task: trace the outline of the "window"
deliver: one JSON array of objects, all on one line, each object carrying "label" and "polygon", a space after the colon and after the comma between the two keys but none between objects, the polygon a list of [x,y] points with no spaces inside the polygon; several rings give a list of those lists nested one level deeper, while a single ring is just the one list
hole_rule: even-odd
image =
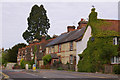
[{"label": "window", "polygon": [[51,54],[51,47],[49,47],[49,54]]},{"label": "window", "polygon": [[31,51],[31,56],[33,56],[33,53]]},{"label": "window", "polygon": [[32,52],[32,47],[31,50]]},{"label": "window", "polygon": [[25,50],[25,54],[27,51],[28,50]]},{"label": "window", "polygon": [[52,47],[53,53],[55,53],[55,49],[53,45]]},{"label": "window", "polygon": [[73,64],[73,55],[70,55],[70,64]]},{"label": "window", "polygon": [[70,42],[70,51],[74,50],[73,49],[73,42]]},{"label": "window", "polygon": [[22,55],[25,56],[25,54]]},{"label": "window", "polygon": [[61,57],[60,56],[58,57],[59,61],[61,61]]},{"label": "window", "polygon": [[31,59],[32,61],[34,57],[31,57]]},{"label": "window", "polygon": [[113,43],[114,45],[118,45],[120,40],[118,39],[120,38],[117,37],[113,38]]},{"label": "window", "polygon": [[40,49],[43,49],[41,47],[40,45]]},{"label": "window", "polygon": [[57,60],[54,60],[54,64],[56,61]]},{"label": "window", "polygon": [[111,64],[116,64],[120,63],[120,57],[116,56],[115,56],[111,58]]},{"label": "window", "polygon": [[58,52],[61,52],[61,44],[59,44],[58,47]]},{"label": "window", "polygon": [[39,50],[40,54],[42,51],[43,50]]}]

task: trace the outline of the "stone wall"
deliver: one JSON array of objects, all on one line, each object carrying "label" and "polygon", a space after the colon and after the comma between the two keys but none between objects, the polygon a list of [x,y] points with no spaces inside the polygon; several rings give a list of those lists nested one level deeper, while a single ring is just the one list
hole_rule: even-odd
[{"label": "stone wall", "polygon": [[9,69],[13,69],[11,68],[17,63],[8,63],[6,67],[6,69],[11,70]]},{"label": "stone wall", "polygon": [[104,70],[105,68],[104,72],[107,73],[113,73],[113,66],[111,65],[104,65]]}]

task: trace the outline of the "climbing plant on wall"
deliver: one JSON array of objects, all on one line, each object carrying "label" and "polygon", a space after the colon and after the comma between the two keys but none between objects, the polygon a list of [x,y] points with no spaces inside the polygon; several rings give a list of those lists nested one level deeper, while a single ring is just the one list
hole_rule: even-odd
[{"label": "climbing plant on wall", "polygon": [[101,19],[97,19],[97,12],[95,12],[95,8],[92,8],[91,12],[89,16],[89,20],[87,26],[91,26],[92,30],[92,36],[89,40],[87,44],[87,48],[83,51],[83,53],[79,55],[80,59],[78,65],[78,71],[89,72],[95,72],[104,71],[104,64],[110,64],[110,60],[112,56],[114,56],[118,55],[118,45],[113,45],[113,38],[114,36],[118,36],[118,33],[114,31],[106,30],[107,31],[101,29],[101,27],[105,26],[103,27],[108,27],[112,24],[109,22],[105,22],[105,21]]}]

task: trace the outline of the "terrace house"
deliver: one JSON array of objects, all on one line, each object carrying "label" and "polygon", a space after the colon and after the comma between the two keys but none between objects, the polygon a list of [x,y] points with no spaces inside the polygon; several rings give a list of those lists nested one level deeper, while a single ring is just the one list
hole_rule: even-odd
[{"label": "terrace house", "polygon": [[37,66],[39,66],[43,65],[43,61],[42,58],[45,54],[46,49],[45,48],[46,44],[47,44],[55,38],[47,40],[46,41],[45,36],[42,36],[42,40],[39,42],[40,41],[36,39],[34,40],[29,42],[29,43],[30,44],[25,47],[19,49],[18,52],[17,61],[20,65],[20,61],[22,58],[26,61],[30,61],[33,60],[35,54],[35,60],[37,64]]},{"label": "terrace house", "polygon": [[[82,19],[81,20],[78,24],[80,26],[78,26],[76,30],[75,27],[76,26],[68,26],[67,28],[67,32],[63,33],[55,39],[46,45],[46,54],[51,54],[52,58],[51,63],[52,64],[57,61],[61,61],[63,63],[61,64],[66,64],[68,63],[74,66],[75,69],[76,63],[76,58],[77,46],[77,42],[81,40],[83,37],[84,32],[86,29],[87,21],[86,21]],[[82,46],[81,44],[80,46]]]}]

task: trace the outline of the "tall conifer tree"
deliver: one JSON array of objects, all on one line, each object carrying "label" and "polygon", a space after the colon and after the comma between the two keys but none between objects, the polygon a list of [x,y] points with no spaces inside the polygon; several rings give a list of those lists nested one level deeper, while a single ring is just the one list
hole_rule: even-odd
[{"label": "tall conifer tree", "polygon": [[45,35],[47,38],[50,37],[47,33],[48,33],[48,28],[49,30],[50,26],[49,20],[46,13],[46,10],[45,10],[43,5],[40,5],[40,8],[38,5],[34,5],[32,8],[28,18],[27,17],[28,24],[28,28],[27,29],[23,34],[23,38],[28,42],[31,40],[36,39],[41,40],[42,35]]}]

